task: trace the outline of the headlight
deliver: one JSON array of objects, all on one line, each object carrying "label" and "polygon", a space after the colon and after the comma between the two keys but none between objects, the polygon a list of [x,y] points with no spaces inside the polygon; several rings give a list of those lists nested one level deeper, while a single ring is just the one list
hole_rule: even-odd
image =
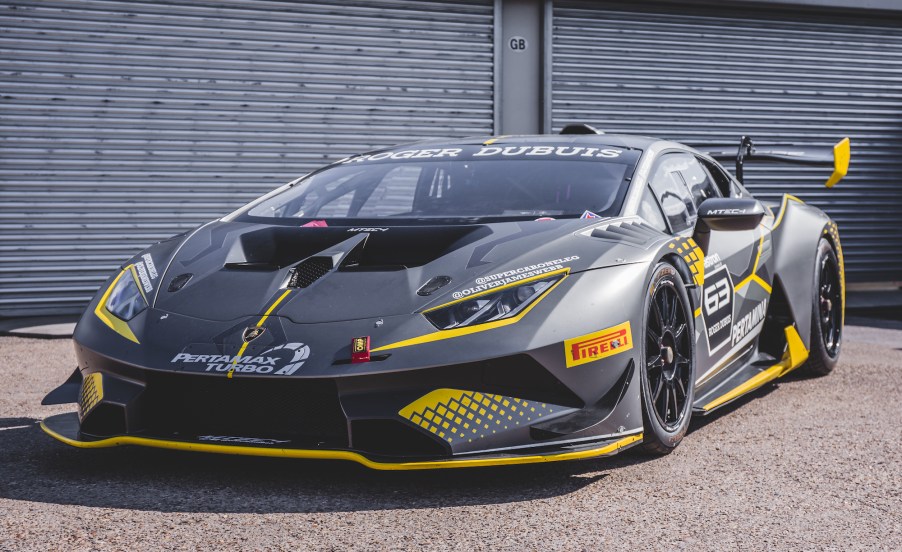
[{"label": "headlight", "polygon": [[423,313],[430,322],[438,328],[444,330],[501,320],[515,316],[523,311],[530,304],[551,288],[557,282],[563,278],[566,274],[558,273],[549,277],[531,280],[522,284],[503,288],[496,291],[489,291],[428,310]]},{"label": "headlight", "polygon": [[134,277],[132,270],[127,269],[122,272],[113,285],[105,305],[106,309],[112,314],[121,320],[128,321],[147,309],[147,302]]}]

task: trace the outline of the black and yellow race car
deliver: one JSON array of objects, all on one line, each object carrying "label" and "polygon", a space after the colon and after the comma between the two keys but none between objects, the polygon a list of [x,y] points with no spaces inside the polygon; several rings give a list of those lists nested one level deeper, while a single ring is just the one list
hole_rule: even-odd
[{"label": "black and yellow race car", "polygon": [[[77,412],[46,418],[43,430],[63,442],[85,448],[131,445],[248,455],[351,460],[379,470],[464,467],[600,457],[636,446],[663,455],[681,443],[693,415],[704,415],[803,365],[812,375],[829,373],[840,355],[844,298],[843,258],[836,224],[821,211],[792,196],[772,204],[757,201],[714,157],[675,142],[602,133],[576,124],[553,136],[510,136],[421,142],[345,158],[273,191],[232,214],[150,247],[130,260],[100,289],[74,331],[78,367],[68,381],[45,397],[44,404],[77,403]],[[848,171],[848,139],[831,150],[758,150],[746,139],[736,153],[737,165],[760,158],[832,165],[831,186]]]}]

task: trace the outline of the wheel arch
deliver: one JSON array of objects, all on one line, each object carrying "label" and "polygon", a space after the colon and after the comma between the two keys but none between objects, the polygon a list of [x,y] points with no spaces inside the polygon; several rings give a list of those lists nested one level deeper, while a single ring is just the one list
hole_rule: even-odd
[{"label": "wheel arch", "polygon": [[833,221],[821,210],[806,204],[799,199],[785,194],[772,231],[774,250],[774,286],[779,285],[784,293],[789,313],[806,348],[810,349],[812,294],[813,277],[816,261],[818,244],[826,229]]},{"label": "wheel arch", "polygon": [[704,256],[700,249],[694,250],[700,256],[700,260],[696,263],[696,274],[693,274],[692,268],[685,258],[668,247],[665,247],[659,255],[659,260],[652,264],[651,271],[658,262],[666,262],[674,267],[677,271],[686,288],[693,315],[692,318],[693,327],[695,322],[694,318],[701,305],[701,291],[704,280]]}]

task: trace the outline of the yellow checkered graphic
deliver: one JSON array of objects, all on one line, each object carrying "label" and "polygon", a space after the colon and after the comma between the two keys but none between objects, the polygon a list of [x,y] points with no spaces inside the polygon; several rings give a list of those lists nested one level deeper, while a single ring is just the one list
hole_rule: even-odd
[{"label": "yellow checkered graphic", "polygon": [[449,443],[460,442],[471,442],[505,430],[524,425],[555,412],[558,407],[544,403],[499,395],[452,389],[438,389],[423,396],[399,411],[400,416],[445,440]]},{"label": "yellow checkered graphic", "polygon": [[93,373],[86,376],[83,381],[80,399],[78,404],[79,412],[82,417],[91,411],[103,398],[103,382],[101,373]]},{"label": "yellow checkered graphic", "polygon": [[704,254],[701,249],[692,238],[682,242],[683,243],[670,244],[671,249],[676,248],[677,253],[681,254],[689,267],[696,285],[703,285],[704,281]]}]

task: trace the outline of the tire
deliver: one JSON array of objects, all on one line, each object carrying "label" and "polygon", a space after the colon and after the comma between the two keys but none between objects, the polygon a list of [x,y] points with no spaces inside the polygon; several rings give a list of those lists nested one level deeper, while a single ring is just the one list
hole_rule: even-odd
[{"label": "tire", "polygon": [[804,374],[816,377],[825,376],[833,370],[841,352],[843,324],[843,291],[838,259],[832,246],[828,240],[821,238],[818,245],[814,274],[814,291],[812,302],[811,337],[810,338],[811,348],[808,359],[802,368]]},{"label": "tire", "polygon": [[686,288],[678,272],[671,264],[661,262],[656,266],[649,285],[643,317],[643,342],[641,354],[640,372],[644,433],[642,449],[646,452],[657,455],[669,454],[681,441],[687,432],[691,418],[695,376],[694,322]]}]

